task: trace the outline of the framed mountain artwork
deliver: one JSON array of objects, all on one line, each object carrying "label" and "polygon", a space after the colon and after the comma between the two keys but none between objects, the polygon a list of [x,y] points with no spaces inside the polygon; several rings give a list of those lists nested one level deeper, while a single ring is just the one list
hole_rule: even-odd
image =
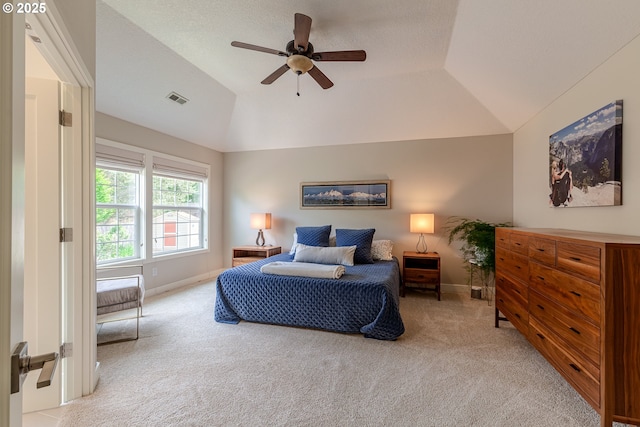
[{"label": "framed mountain artwork", "polygon": [[330,209],[345,208],[390,208],[390,180],[381,180],[377,181],[338,181],[326,182],[304,183],[300,184],[300,205],[301,209],[318,208]]}]

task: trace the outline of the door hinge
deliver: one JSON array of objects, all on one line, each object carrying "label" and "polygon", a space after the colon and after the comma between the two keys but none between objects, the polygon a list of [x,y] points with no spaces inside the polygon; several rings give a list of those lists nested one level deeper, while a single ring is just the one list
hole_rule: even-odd
[{"label": "door hinge", "polygon": [[72,113],[70,112],[66,112],[63,110],[59,112],[59,124],[62,126],[67,127],[71,127],[72,125]]},{"label": "door hinge", "polygon": [[60,347],[60,358],[72,357],[73,355],[73,343],[63,343]]},{"label": "door hinge", "polygon": [[61,228],[60,231],[60,242],[72,242],[73,240],[73,229],[71,228]]}]

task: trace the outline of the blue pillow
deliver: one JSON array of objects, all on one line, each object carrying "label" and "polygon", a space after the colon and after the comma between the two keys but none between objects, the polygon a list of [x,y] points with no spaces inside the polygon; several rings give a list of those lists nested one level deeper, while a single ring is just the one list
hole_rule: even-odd
[{"label": "blue pillow", "polygon": [[331,230],[331,225],[325,225],[327,226],[309,227],[296,227],[297,239],[297,243],[310,246],[316,246],[329,247],[329,237]]},{"label": "blue pillow", "polygon": [[357,264],[369,264],[374,263],[371,250],[373,237],[376,229],[371,229],[336,229],[336,246],[349,246],[356,245],[356,249],[354,257],[354,262]]}]

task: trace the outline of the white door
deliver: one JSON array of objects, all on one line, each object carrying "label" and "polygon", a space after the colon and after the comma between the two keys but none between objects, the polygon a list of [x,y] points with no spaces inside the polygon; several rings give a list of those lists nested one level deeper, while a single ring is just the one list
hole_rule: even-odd
[{"label": "white door", "polygon": [[23,201],[24,191],[24,70],[21,64],[24,60],[24,15],[1,13],[0,18],[0,105],[0,193],[0,425],[21,426],[22,408],[22,393],[11,393],[11,375],[10,362],[11,354],[23,337],[23,305],[24,207]]},{"label": "white door", "polygon": [[[68,325],[73,325],[72,332],[67,326],[63,333],[74,336],[75,356],[63,360],[71,362],[64,379],[66,389],[62,397],[67,400],[91,393],[96,384],[95,331],[82,329],[83,324],[92,324],[95,317],[95,295],[89,284],[94,281],[94,260],[92,251],[82,248],[92,248],[91,172],[81,166],[93,164],[93,81],[82,61],[67,41],[68,33],[54,3],[47,3],[47,14],[29,15],[31,25],[39,31],[38,35],[51,46],[49,63],[56,64],[56,71],[64,80],[83,86],[74,88],[73,95],[78,112],[73,132],[63,131],[74,135],[74,147],[63,146],[63,151],[71,154],[71,168],[64,169],[72,179],[71,192],[64,195],[63,204],[62,227],[74,226],[74,243],[71,250],[64,243],[63,260],[66,269],[65,282],[69,287],[62,287],[63,310]],[[11,354],[24,339],[23,326],[25,315],[24,283],[25,215],[25,14],[0,13],[0,121],[0,426],[16,427],[22,425],[23,387],[16,393],[11,393]],[[29,355],[38,355],[30,345]],[[57,352],[58,348],[48,349],[44,352]],[[73,217],[72,225],[65,222]]]},{"label": "white door", "polygon": [[[28,344],[31,356],[59,351],[62,343],[62,313],[60,230],[60,145],[58,117],[59,81],[27,78],[25,102],[25,249],[24,272],[24,339]],[[23,413],[58,407],[62,401],[62,363],[58,363],[50,386],[37,389],[36,384],[40,370],[29,373],[24,384]]]}]

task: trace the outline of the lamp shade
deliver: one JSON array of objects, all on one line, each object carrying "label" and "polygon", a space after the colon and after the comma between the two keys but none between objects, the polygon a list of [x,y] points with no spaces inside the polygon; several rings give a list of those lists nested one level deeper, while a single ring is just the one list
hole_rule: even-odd
[{"label": "lamp shade", "polygon": [[252,229],[271,229],[271,213],[252,213],[250,217],[250,223]]},{"label": "lamp shade", "polygon": [[415,233],[427,233],[431,234],[434,233],[434,214],[410,214],[410,232]]}]

